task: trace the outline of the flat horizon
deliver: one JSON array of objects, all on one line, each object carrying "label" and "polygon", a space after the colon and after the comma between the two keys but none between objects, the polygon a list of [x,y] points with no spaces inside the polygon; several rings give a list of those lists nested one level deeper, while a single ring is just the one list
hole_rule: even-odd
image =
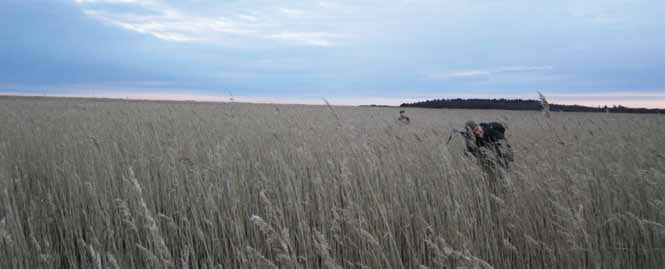
[{"label": "flat horizon", "polygon": [[[257,96],[233,96],[190,94],[138,93],[124,93],[112,92],[91,94],[79,93],[64,93],[60,94],[44,93],[6,92],[0,91],[0,96],[11,97],[39,97],[101,99],[130,100],[163,101],[219,102],[226,103],[232,102],[261,104],[324,105],[328,102],[332,105],[343,106],[362,106],[366,105],[397,106],[403,104],[438,99],[512,99],[537,100],[537,96],[488,96],[476,95],[415,98],[403,98],[369,97],[365,96],[355,97],[279,97]],[[579,96],[562,95],[558,98],[547,96],[549,103],[564,105],[576,105],[592,107],[615,106],[622,106],[630,108],[665,109],[665,104],[659,100],[641,99],[650,97],[637,94],[640,99],[635,100],[571,99]],[[588,99],[594,96],[587,96]]]}]

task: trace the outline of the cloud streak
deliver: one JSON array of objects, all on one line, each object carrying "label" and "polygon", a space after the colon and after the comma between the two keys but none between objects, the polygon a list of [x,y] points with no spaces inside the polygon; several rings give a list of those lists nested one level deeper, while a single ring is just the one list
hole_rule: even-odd
[{"label": "cloud streak", "polygon": [[167,1],[147,0],[77,0],[78,4],[86,15],[99,20],[128,30],[150,35],[166,41],[207,43],[233,46],[234,41],[241,43],[274,41],[289,44],[319,47],[331,47],[336,45],[338,40],[342,38],[342,34],[308,29],[299,29],[293,25],[305,12],[301,10],[288,8],[278,8],[274,11],[268,12],[263,8],[260,12],[249,10],[245,11],[237,8],[212,16],[187,12],[171,5]]},{"label": "cloud streak", "polygon": [[489,77],[496,75],[511,73],[521,73],[552,70],[554,68],[551,66],[513,66],[509,67],[505,67],[490,69],[483,69],[471,70],[457,71],[438,73],[429,74],[428,78],[432,80],[444,80],[465,79],[469,79]]},{"label": "cloud streak", "polygon": [[330,47],[334,45],[334,43],[330,41],[339,37],[339,35],[329,33],[321,32],[288,32],[284,33],[276,34],[270,36],[270,38],[278,40],[283,40],[289,42],[300,43],[314,46],[325,47]]}]

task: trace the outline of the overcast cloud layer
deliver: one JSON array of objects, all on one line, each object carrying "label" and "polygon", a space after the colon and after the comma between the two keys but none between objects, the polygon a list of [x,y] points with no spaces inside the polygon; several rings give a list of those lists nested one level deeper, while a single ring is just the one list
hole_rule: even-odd
[{"label": "overcast cloud layer", "polygon": [[0,6],[0,92],[83,94],[90,92],[109,95],[128,93],[211,96],[252,96],[262,100],[317,100],[322,97],[356,98],[356,104],[369,95],[376,100],[407,100],[423,98],[464,96],[511,97],[532,97],[538,89],[561,100],[599,100],[640,102],[649,100],[649,106],[665,106],[665,51],[665,3],[657,1],[590,0],[582,1],[472,0],[468,1],[426,0],[383,1],[371,0],[310,1],[236,0],[73,0],[33,1],[3,0]]}]

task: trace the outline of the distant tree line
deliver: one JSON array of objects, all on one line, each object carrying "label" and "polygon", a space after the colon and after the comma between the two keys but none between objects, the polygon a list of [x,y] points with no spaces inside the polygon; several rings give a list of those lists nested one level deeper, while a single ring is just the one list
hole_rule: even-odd
[{"label": "distant tree line", "polygon": [[[406,103],[399,105],[402,107],[437,108],[464,109],[489,109],[537,111],[542,109],[541,101],[535,100],[511,99],[464,99],[458,98],[456,99],[439,99],[410,103]],[[665,113],[665,109],[630,108],[622,106],[614,106],[592,107],[576,105],[570,105],[550,104],[550,111],[577,112],[599,112],[622,113]]]}]

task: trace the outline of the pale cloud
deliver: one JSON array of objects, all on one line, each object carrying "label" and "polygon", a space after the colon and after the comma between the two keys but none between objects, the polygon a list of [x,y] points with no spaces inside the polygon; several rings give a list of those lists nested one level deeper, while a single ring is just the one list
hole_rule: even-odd
[{"label": "pale cloud", "polygon": [[590,20],[591,22],[604,24],[605,23],[609,23],[616,22],[622,19],[621,13],[616,11],[625,8],[627,3],[621,0],[609,0],[602,3],[583,1],[585,0],[570,0],[568,4],[568,11],[571,16],[584,19]]},{"label": "pale cloud", "polygon": [[608,0],[600,1],[578,0],[567,0],[563,2],[566,3],[568,15],[578,19],[585,20],[594,24],[605,25],[613,25],[626,24],[632,22],[650,22],[654,19],[658,19],[662,17],[663,7],[661,4],[650,0]]},{"label": "pale cloud", "polygon": [[[140,0],[74,0],[78,3],[84,3],[82,4],[89,3],[111,3],[109,4],[118,3],[134,3],[143,2]],[[147,1],[142,1],[145,2]]]},{"label": "pale cloud", "polygon": [[[83,9],[96,12],[88,12],[90,16],[127,29],[151,35],[161,39],[183,42],[208,42],[223,45],[228,44],[230,39],[242,38],[247,43],[257,43],[268,40],[284,39],[283,33],[306,33],[310,35],[325,32],[330,36],[358,37],[375,35],[385,30],[386,23],[394,23],[399,27],[410,28],[409,23],[425,18],[436,18],[438,24],[435,31],[454,31],[459,25],[460,21],[479,16],[490,18],[496,17],[496,10],[505,10],[515,15],[532,12],[531,8],[536,5],[524,0],[486,1],[423,0],[417,1],[403,0],[388,4],[382,1],[374,0],[353,1],[347,0],[302,2],[298,1],[280,1],[258,0],[236,1],[192,1],[187,5],[171,0],[74,0]],[[563,3],[542,5],[542,10],[559,13],[564,12],[568,16],[599,22],[609,22],[628,17],[635,13],[625,14],[621,12],[631,6],[626,1],[620,0],[594,1],[567,0]],[[293,38],[286,36],[286,38],[304,45],[327,47],[339,45],[335,38]],[[154,24],[162,26],[156,29],[150,26]],[[151,11],[143,14],[139,10]],[[112,7],[124,7],[119,10]]]},{"label": "pale cloud", "polygon": [[333,46],[333,42],[330,40],[339,38],[339,35],[329,33],[321,32],[288,32],[286,33],[282,33],[271,35],[270,38],[278,40],[282,40],[290,42],[306,44],[311,46],[328,47]]},{"label": "pale cloud", "polygon": [[112,12],[103,10],[87,9],[83,10],[84,14],[101,20],[128,30],[151,35],[161,39],[170,41],[187,42],[201,41],[202,42],[222,42],[229,35],[244,35],[249,36],[257,34],[258,29],[254,26],[240,23],[236,20],[224,17],[198,17],[185,15],[174,9],[165,8],[154,14],[125,14]]},{"label": "pale cloud", "polygon": [[304,12],[300,10],[288,8],[280,8],[279,11],[287,15],[292,16],[299,16],[303,15]]},{"label": "pale cloud", "polygon": [[428,78],[432,80],[442,80],[465,79],[469,79],[481,77],[489,77],[495,75],[510,73],[516,73],[531,72],[552,70],[554,68],[551,66],[512,66],[510,67],[505,67],[490,69],[466,70],[461,71],[457,71],[438,73],[432,73],[428,75]]},{"label": "pale cloud", "polygon": [[[274,9],[251,10],[248,6],[247,10],[237,7],[221,12],[216,17],[209,14],[197,14],[177,8],[165,1],[153,0],[76,0],[84,14],[102,21],[128,30],[151,35],[162,40],[181,42],[198,42],[232,46],[231,40],[243,40],[250,43],[259,44],[266,40],[285,41],[290,44],[323,47],[331,47],[337,44],[337,39],[343,35],[336,33],[304,29],[296,19],[305,14],[304,10],[283,7]],[[275,12],[282,14],[287,16],[276,16]]]},{"label": "pale cloud", "polygon": [[257,17],[249,15],[241,14],[237,15],[238,18],[244,20],[252,22],[255,22],[259,20]]}]

